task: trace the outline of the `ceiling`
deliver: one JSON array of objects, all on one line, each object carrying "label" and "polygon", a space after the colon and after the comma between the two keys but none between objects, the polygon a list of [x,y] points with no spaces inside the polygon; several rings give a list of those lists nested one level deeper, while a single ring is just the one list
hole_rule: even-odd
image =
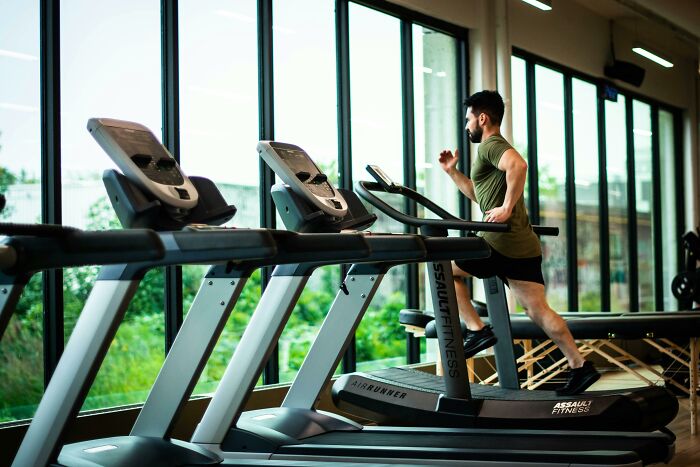
[{"label": "ceiling", "polygon": [[684,43],[686,50],[692,55],[697,56],[700,43],[700,0],[577,0],[580,4],[602,16],[609,18],[619,24],[629,23],[632,27],[638,27],[651,28],[660,34],[672,36],[677,40]]}]

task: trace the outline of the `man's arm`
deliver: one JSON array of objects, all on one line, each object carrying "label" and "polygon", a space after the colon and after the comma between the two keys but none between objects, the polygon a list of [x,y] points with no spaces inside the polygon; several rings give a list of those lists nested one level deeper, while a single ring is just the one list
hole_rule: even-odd
[{"label": "man's arm", "polygon": [[440,165],[444,171],[448,174],[463,194],[473,201],[477,202],[473,183],[471,179],[457,169],[457,164],[459,160],[459,152],[457,149],[453,155],[450,150],[445,150],[440,153],[439,160]]},{"label": "man's arm", "polygon": [[517,201],[523,194],[527,173],[528,166],[526,162],[516,150],[512,148],[503,153],[498,163],[498,169],[506,173],[506,184],[507,186],[505,198],[502,206],[487,211],[485,221],[488,222],[506,222],[510,217]]}]

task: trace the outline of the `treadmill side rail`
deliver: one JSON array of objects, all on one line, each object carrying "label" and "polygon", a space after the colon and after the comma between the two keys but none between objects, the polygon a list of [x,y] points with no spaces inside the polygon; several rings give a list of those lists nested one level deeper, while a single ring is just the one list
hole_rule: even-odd
[{"label": "treadmill side rail", "polygon": [[344,281],[346,290],[339,290],[307,355],[282,404],[286,408],[312,409],[315,405],[324,386],[331,377],[355,331],[365,313],[385,274],[353,274],[352,268]]},{"label": "treadmill side rail", "polygon": [[75,416],[80,409],[84,397],[111,343],[119,323],[139,285],[140,280],[123,280],[119,281],[98,279],[89,296],[36,412],[12,465],[16,467],[35,466],[42,466],[55,459],[58,454],[60,438],[69,419]]},{"label": "treadmill side rail", "polygon": [[273,275],[241,338],[210,403],[192,437],[192,442],[199,444],[218,444],[222,442],[230,427],[235,423],[261,372],[309,278],[309,275]]},{"label": "treadmill side rail", "polygon": [[162,438],[168,438],[182,406],[190,395],[247,281],[247,277],[233,278],[229,277],[217,278],[205,277],[185,319],[131,432],[131,435]]}]

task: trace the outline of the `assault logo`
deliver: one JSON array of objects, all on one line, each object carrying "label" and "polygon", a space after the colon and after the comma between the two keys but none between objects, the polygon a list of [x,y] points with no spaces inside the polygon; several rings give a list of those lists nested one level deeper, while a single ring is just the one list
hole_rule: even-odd
[{"label": "assault logo", "polygon": [[560,402],[555,404],[553,408],[552,413],[554,415],[575,414],[580,413],[586,413],[590,411],[592,404],[593,400],[578,400],[580,401]]},{"label": "assault logo", "polygon": [[407,392],[399,391],[388,388],[388,387],[375,384],[362,383],[356,380],[349,385],[358,389],[380,394],[388,397],[392,397],[400,399],[404,399],[407,395]]}]

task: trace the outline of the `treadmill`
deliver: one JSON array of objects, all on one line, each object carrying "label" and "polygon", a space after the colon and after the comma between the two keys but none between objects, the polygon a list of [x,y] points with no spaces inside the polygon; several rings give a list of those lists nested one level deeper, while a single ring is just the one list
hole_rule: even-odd
[{"label": "treadmill", "polygon": [[[225,319],[213,320],[217,315],[228,317],[247,279],[255,268],[273,262],[283,263],[296,259],[299,254],[314,254],[319,260],[348,261],[368,256],[370,248],[362,235],[348,233],[339,244],[336,234],[301,234],[263,229],[216,228],[233,217],[236,208],[227,204],[212,182],[200,177],[186,177],[172,157],[147,128],[135,123],[106,119],[90,119],[88,128],[95,138],[123,171],[107,170],[103,177],[110,199],[123,225],[130,228],[148,226],[159,231],[151,242],[162,247],[146,257],[126,253],[125,242],[100,243],[110,259],[120,258],[117,264],[102,268],[14,460],[13,466],[70,465],[211,465],[222,461],[218,456],[189,443],[146,435],[138,435],[77,443],[60,448],[69,422],[76,417],[127,308],[142,278],[148,270],[163,266],[185,264],[211,264],[185,322],[192,322],[198,316],[197,326],[186,326],[190,334],[180,335],[168,356],[170,360],[203,341],[198,334],[202,327],[213,326],[223,327]],[[133,238],[129,246],[139,252],[138,232],[123,231],[119,235]],[[77,242],[76,248],[84,247],[86,242]],[[215,341],[205,344],[213,348]],[[195,362],[202,367],[206,361]],[[193,389],[196,379],[189,383]]]},{"label": "treadmill", "polygon": [[[243,459],[304,462],[334,460],[362,463],[403,463],[425,465],[643,465],[670,460],[674,451],[673,436],[662,433],[631,433],[509,430],[452,428],[366,427],[344,417],[314,409],[315,405],[338,363],[388,266],[379,262],[352,265],[315,340],[281,407],[243,412],[243,405],[265,361],[261,358],[275,341],[256,339],[251,346],[245,334],[191,441],[223,457],[225,463],[236,463]],[[285,183],[273,187],[272,196],[287,227],[310,229],[324,225],[325,207],[336,205],[327,199],[331,193],[338,203],[341,196],[348,205],[362,204],[354,193],[334,188],[302,148],[286,143],[262,141],[257,145],[260,155]],[[465,361],[459,333],[459,324],[449,261],[464,255],[466,246],[483,239],[471,237],[430,238],[424,235],[431,279],[435,284],[433,298],[438,307],[442,338],[443,366],[466,383]],[[474,406],[471,401],[450,391],[465,391],[454,383],[435,403],[440,410],[458,413]],[[397,385],[393,390],[379,383],[365,389],[388,399],[404,400],[409,392]],[[462,230],[503,229],[503,225],[459,220],[452,223]],[[257,314],[270,312],[260,305],[245,333],[259,333]],[[279,333],[286,322],[286,317],[264,323]],[[463,244],[460,250],[445,246]],[[241,372],[256,369],[255,373]]]},{"label": "treadmill", "polygon": [[[458,427],[642,431],[662,430],[678,414],[678,400],[664,387],[651,387],[618,391],[593,391],[573,396],[558,396],[554,391],[534,390],[520,390],[513,352],[510,323],[502,281],[492,277],[486,283],[490,321],[499,340],[495,348],[499,386],[477,384],[465,385],[461,398],[467,402],[455,410],[440,409],[439,402],[445,393],[450,394],[452,375],[446,370],[444,378],[409,369],[393,368],[344,375],[333,385],[333,397],[337,406],[343,410],[383,423],[406,425]],[[459,229],[459,220],[417,192],[395,183],[378,167],[369,165],[368,169],[378,182],[358,182],[355,187],[359,195],[385,214],[405,224],[415,226],[423,230],[428,226],[439,224],[446,228]],[[374,194],[375,192],[390,193],[406,197],[418,203],[439,216],[439,220],[423,219],[401,213]],[[400,390],[406,393],[406,397],[392,399],[368,389],[379,385],[395,392]],[[546,229],[540,228],[540,233],[549,233]],[[439,339],[440,327],[436,325]]]}]

